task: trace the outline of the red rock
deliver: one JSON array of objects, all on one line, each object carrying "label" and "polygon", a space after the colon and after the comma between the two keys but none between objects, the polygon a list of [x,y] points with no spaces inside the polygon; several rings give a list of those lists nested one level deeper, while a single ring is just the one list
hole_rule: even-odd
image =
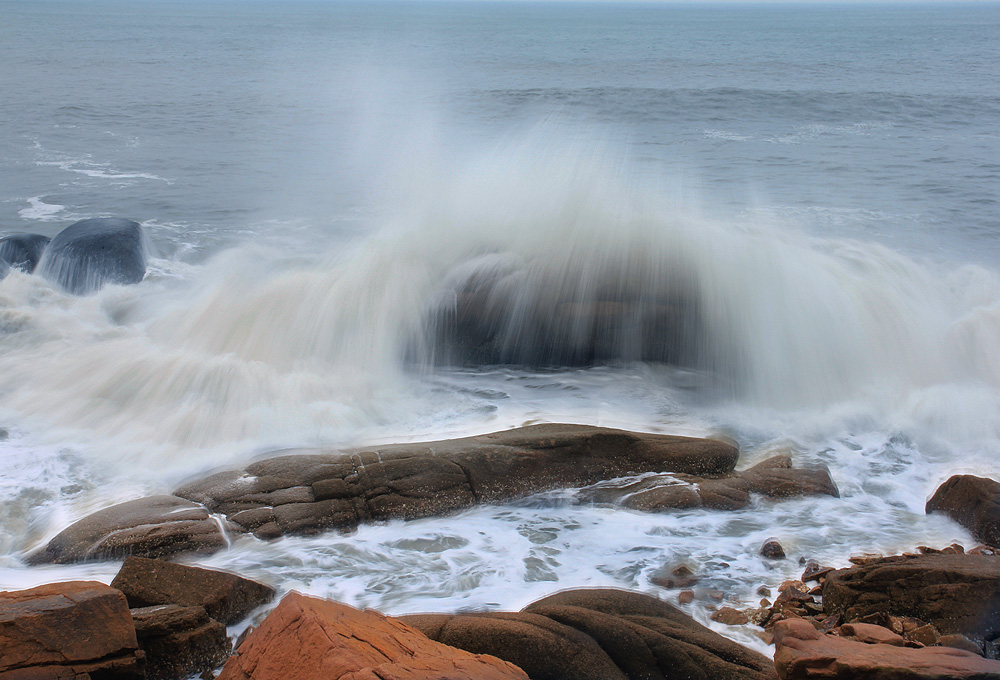
[{"label": "red rock", "polygon": [[232,647],[225,627],[222,623],[210,618],[203,607],[183,607],[173,604],[133,609],[132,615],[140,647],[146,654],[146,680],[171,680],[188,677],[220,666],[229,656]]},{"label": "red rock", "polygon": [[131,607],[136,608],[167,604],[204,607],[209,616],[227,625],[240,621],[252,610],[270,601],[274,595],[274,590],[268,586],[230,573],[176,564],[159,560],[136,557],[128,557],[111,585],[124,593]]},{"label": "red rock", "polygon": [[118,680],[134,679],[142,680],[144,676],[144,655],[139,649],[132,620],[125,597],[118,591],[100,583],[83,581],[51,584],[25,590],[0,593],[0,678],[68,678],[90,673],[97,677],[114,677]]},{"label": "red rock", "polygon": [[902,636],[886,628],[870,624],[858,623],[852,624],[845,624],[840,628],[841,636],[851,638],[858,641],[870,644],[887,644],[901,647],[905,645],[905,641]]},{"label": "red rock", "polygon": [[688,604],[693,601],[694,597],[694,592],[690,590],[686,590],[681,592],[678,596],[678,600],[679,604],[684,605]]},{"label": "red rock", "polygon": [[346,605],[293,593],[287,596],[247,638],[226,664],[218,680],[427,680],[527,680],[527,676],[516,666],[487,655],[476,655],[432,641],[416,629],[399,621],[371,611],[360,611]]},{"label": "red rock", "polygon": [[824,635],[807,622],[798,619],[779,622],[773,629],[775,646],[775,666],[781,680],[801,680],[815,678],[840,678],[854,680],[983,680],[1000,678],[1000,661],[987,660],[963,650],[940,647],[929,647],[918,649],[881,644],[868,644],[832,635]]},{"label": "red rock", "polygon": [[723,607],[712,614],[710,618],[715,621],[728,625],[742,625],[749,622],[749,618],[746,613],[735,609],[731,607]]}]

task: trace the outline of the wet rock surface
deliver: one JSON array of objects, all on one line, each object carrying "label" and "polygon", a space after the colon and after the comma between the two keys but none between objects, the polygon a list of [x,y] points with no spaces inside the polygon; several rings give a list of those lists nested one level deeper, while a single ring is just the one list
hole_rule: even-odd
[{"label": "wet rock surface", "polygon": [[978,477],[971,475],[957,475],[950,478],[940,486],[925,507],[926,513],[942,513],[947,515],[970,531],[978,540],[990,546],[1000,547],[1000,482],[987,478]]},{"label": "wet rock surface", "polygon": [[232,645],[228,637],[225,625],[209,617],[204,608],[199,606],[187,607],[172,604],[131,609],[138,645],[146,655],[146,680],[175,680],[206,672],[221,665],[229,657]]},{"label": "wet rock surface", "polygon": [[84,295],[95,291],[108,284],[135,284],[142,280],[146,271],[146,253],[141,226],[137,222],[118,218],[92,218],[77,222],[65,228],[52,239],[39,262],[38,273],[54,281],[73,294]]},{"label": "wet rock surface", "polygon": [[223,668],[218,680],[286,680],[291,677],[301,680],[496,680],[527,680],[528,676],[517,667],[493,657],[469,653],[431,640],[417,630],[402,622],[371,611],[360,611],[342,604],[290,593],[245,640]]},{"label": "wet rock surface", "polygon": [[175,496],[155,496],[118,504],[85,517],[58,534],[42,549],[27,558],[29,564],[55,563],[60,564],[92,560],[119,559],[135,554],[151,557],[163,557],[182,554],[203,554],[213,552],[229,544],[226,529],[235,532],[236,528],[211,517],[203,506]]},{"label": "wet rock surface", "polygon": [[421,630],[432,639],[476,653],[490,654],[517,664],[534,680],[639,680],[664,680],[677,677],[708,680],[734,678],[760,679],[776,677],[770,660],[711,631],[667,603],[644,594],[611,589],[563,591],[534,603],[517,613],[441,614],[405,616],[400,618]]},{"label": "wet rock surface", "polygon": [[50,241],[49,237],[38,234],[28,233],[15,233],[0,237],[0,262],[27,274],[33,273],[46,247]]},{"label": "wet rock surface", "polygon": [[443,441],[370,447],[341,452],[296,452],[254,463],[243,470],[220,473],[181,488],[175,493],[226,515],[233,522],[265,539],[289,533],[312,533],[331,528],[350,529],[363,522],[396,519],[413,519],[452,512],[481,503],[501,503],[542,491],[586,485],[602,480],[641,472],[669,470],[694,474],[723,474],[732,470],[739,455],[736,447],[720,441],[639,433],[577,425],[534,425],[480,436]]},{"label": "wet rock surface", "polygon": [[933,626],[942,634],[964,634],[988,640],[1000,636],[1000,557],[977,554],[939,554],[893,556],[874,559],[852,568],[832,571],[827,575],[822,592],[824,609],[827,613],[841,615],[846,623],[879,616],[913,617]]},{"label": "wet rock surface", "polygon": [[12,680],[37,678],[86,677],[122,680],[144,680],[144,654],[139,648],[131,616],[124,595],[102,583],[81,581],[49,584],[26,590],[0,593],[0,677]]},{"label": "wet rock surface", "polygon": [[582,491],[581,497],[599,503],[616,503],[628,508],[651,512],[673,509],[706,508],[725,510],[738,510],[748,507],[753,493],[777,500],[814,495],[825,495],[839,497],[839,492],[826,468],[794,468],[789,456],[776,456],[746,470],[723,476],[703,476],[681,473],[648,476],[641,480],[625,485],[604,485]]},{"label": "wet rock surface", "polygon": [[807,621],[800,619],[780,621],[774,628],[775,655],[774,660],[779,677],[785,680],[803,680],[811,678],[838,678],[862,680],[948,680],[960,678],[982,680],[1000,678],[1000,662],[986,659],[967,651],[946,647],[929,647],[915,648],[904,646],[903,640],[889,631],[872,633],[878,626],[868,626],[859,632],[856,626],[850,630],[846,624],[841,631],[852,635],[824,634]]},{"label": "wet rock surface", "polygon": [[111,585],[123,592],[130,606],[134,608],[170,604],[201,607],[213,618],[227,625],[239,622],[255,609],[273,599],[275,591],[267,585],[229,573],[133,556],[126,559]]}]

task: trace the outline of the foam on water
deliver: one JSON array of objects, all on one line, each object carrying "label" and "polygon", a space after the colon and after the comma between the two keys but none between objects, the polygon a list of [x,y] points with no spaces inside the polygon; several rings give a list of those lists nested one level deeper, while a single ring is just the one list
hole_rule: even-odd
[{"label": "foam on water", "polygon": [[[837,564],[859,550],[891,552],[972,539],[952,521],[922,514],[927,495],[953,472],[989,472],[1000,449],[1000,364],[993,349],[1000,341],[1000,277],[982,267],[931,265],[871,243],[807,235],[747,213],[730,223],[707,219],[693,206],[666,202],[659,187],[633,173],[622,155],[532,139],[410,188],[374,237],[310,256],[255,245],[231,249],[198,266],[153,259],[147,280],[133,287],[109,286],[90,296],[68,296],[41,279],[12,272],[0,285],[0,388],[15,436],[0,446],[20,462],[0,491],[5,509],[0,586],[16,587],[62,575],[110,577],[112,565],[24,571],[15,560],[73,519],[108,503],[172,488],[188,476],[232,465],[275,447],[432,439],[490,431],[537,421],[565,421],[687,434],[726,434],[744,444],[743,467],[779,451],[790,451],[797,465],[828,464],[843,497],[766,502],[738,512],[687,511],[655,515],[581,504],[571,490],[442,518],[362,527],[350,536],[287,538],[269,544],[243,537],[230,550],[201,561],[273,583],[394,613],[469,608],[517,608],[556,589],[613,584],[663,594],[650,580],[666,565],[687,562],[703,577],[696,590],[722,589],[733,602],[753,603],[755,588],[797,576],[799,555]],[[496,317],[511,344],[533,336],[537,316],[516,310],[550,310],[567,299],[585,306],[610,279],[618,292],[638,285],[641,305],[679,291],[699,309],[699,332],[681,367],[645,365],[627,353],[598,368],[553,369],[441,367],[429,334],[435,317],[472,275],[499,270],[512,276],[512,313]],[[756,552],[768,536],[778,536],[793,560],[767,563]],[[688,608],[706,621],[705,599]],[[745,643],[760,646],[748,633],[728,629]],[[580,339],[564,327],[554,338]]]}]

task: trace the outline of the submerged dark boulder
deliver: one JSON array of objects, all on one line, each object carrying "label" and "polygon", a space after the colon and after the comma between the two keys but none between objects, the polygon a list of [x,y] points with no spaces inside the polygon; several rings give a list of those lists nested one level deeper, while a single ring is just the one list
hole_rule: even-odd
[{"label": "submerged dark boulder", "polygon": [[693,278],[676,262],[654,263],[642,255],[620,261],[569,263],[559,258],[557,263],[527,263],[496,253],[459,265],[449,276],[432,309],[428,311],[426,345],[432,349],[434,363],[454,365],[484,365],[507,364],[539,367],[584,366],[633,361],[661,362],[677,365],[693,365],[698,357],[702,321]]},{"label": "submerged dark boulder", "polygon": [[56,282],[73,294],[84,295],[95,291],[107,284],[135,284],[142,280],[146,272],[146,250],[141,227],[137,222],[118,218],[93,218],[74,223],[63,230],[53,238],[39,263],[39,273]]},{"label": "submerged dark boulder", "polygon": [[43,235],[30,233],[16,233],[0,237],[0,262],[29,274],[34,271],[46,247],[50,241],[49,237]]},{"label": "submerged dark boulder", "polygon": [[518,613],[438,614],[404,616],[399,618],[434,640],[477,654],[489,654],[519,666],[534,680],[666,680],[680,677],[707,680],[763,680],[777,677],[771,660],[717,634],[665,602],[642,593],[613,589],[581,589],[562,592],[535,602]]}]

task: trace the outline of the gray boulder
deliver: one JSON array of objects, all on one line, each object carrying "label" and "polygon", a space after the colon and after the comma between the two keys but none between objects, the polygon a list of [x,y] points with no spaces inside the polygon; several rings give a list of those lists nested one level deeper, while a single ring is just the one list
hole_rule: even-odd
[{"label": "gray boulder", "polygon": [[142,280],[146,272],[147,254],[141,227],[137,222],[118,218],[93,218],[74,223],[55,236],[44,252],[38,267],[39,273],[47,278],[56,282],[72,294],[83,295],[94,292],[107,284],[135,284]]},{"label": "gray boulder", "polygon": [[15,233],[0,237],[0,261],[11,267],[29,274],[34,271],[46,247],[50,241],[49,237],[43,235],[30,233]]}]

